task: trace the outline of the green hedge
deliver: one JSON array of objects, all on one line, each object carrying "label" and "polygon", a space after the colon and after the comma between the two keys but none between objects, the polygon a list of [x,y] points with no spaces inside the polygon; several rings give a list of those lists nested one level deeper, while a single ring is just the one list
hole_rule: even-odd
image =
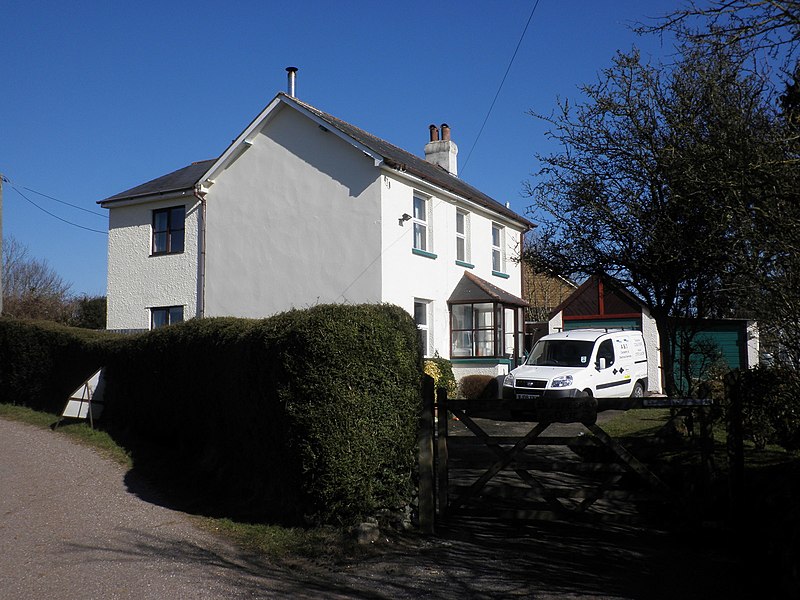
[{"label": "green hedge", "polygon": [[113,429],[125,439],[141,441],[136,458],[154,460],[173,480],[192,486],[196,495],[212,499],[226,514],[291,522],[341,522],[384,508],[399,508],[410,499],[422,365],[414,322],[404,310],[386,305],[325,305],[302,311],[292,311],[259,321],[227,318],[193,320],[138,336],[112,361],[107,372],[107,408]]},{"label": "green hedge", "polygon": [[109,334],[68,327],[48,322],[24,321],[4,317],[0,319],[0,402],[25,406],[37,410],[58,414],[62,412],[69,396],[77,387],[103,365],[106,357],[121,337]]},{"label": "green hedge", "polygon": [[[797,370],[779,366],[760,366],[750,370],[730,372],[726,380],[728,394],[736,394],[741,399],[743,432],[746,438],[752,440],[757,448],[762,449],[769,444],[777,444],[791,451],[800,450],[800,375]],[[726,398],[722,406],[725,419],[729,419],[728,410],[730,398]]]}]

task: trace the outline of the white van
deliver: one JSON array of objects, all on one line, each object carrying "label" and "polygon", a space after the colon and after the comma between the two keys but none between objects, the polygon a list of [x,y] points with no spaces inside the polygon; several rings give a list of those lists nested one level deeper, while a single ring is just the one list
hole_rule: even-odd
[{"label": "white van", "polygon": [[524,363],[506,376],[503,383],[503,396],[510,399],[557,398],[573,397],[584,392],[596,397],[642,397],[647,387],[648,366],[644,340],[641,331],[632,331],[597,329],[578,329],[543,336],[535,345]]}]

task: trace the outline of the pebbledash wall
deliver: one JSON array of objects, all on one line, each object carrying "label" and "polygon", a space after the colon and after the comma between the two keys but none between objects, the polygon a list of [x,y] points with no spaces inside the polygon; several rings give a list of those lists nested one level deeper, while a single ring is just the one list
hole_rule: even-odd
[{"label": "pebbledash wall", "polygon": [[[107,328],[111,330],[146,330],[150,328],[150,308],[183,305],[186,319],[197,315],[198,261],[199,252],[198,225],[200,217],[200,201],[190,193],[153,201],[142,202],[133,200],[117,204],[109,213],[108,270],[108,301]],[[184,252],[179,254],[152,255],[152,212],[156,210],[175,206],[186,206]]]}]

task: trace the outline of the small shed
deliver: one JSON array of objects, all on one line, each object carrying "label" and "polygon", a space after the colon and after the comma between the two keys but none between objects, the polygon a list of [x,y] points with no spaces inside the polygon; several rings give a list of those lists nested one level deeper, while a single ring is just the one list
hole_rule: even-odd
[{"label": "small shed", "polygon": [[[590,277],[549,314],[548,333],[581,328],[608,328],[637,329],[643,332],[649,360],[648,391],[652,393],[660,393],[663,388],[660,338],[655,322],[645,304],[631,292],[619,286],[603,275],[595,275]],[[693,331],[695,344],[715,348],[719,359],[730,369],[755,367],[758,363],[758,328],[755,322],[743,319],[708,320],[704,319],[681,319],[678,323],[679,330]],[[698,371],[703,358],[698,355],[692,355],[693,371]],[[676,369],[681,367],[678,361]]]}]

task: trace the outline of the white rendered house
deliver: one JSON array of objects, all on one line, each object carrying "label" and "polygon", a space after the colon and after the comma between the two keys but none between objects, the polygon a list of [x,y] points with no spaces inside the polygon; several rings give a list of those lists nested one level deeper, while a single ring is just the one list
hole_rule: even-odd
[{"label": "white rendered house", "polygon": [[279,93],[219,157],[197,163],[100,201],[109,211],[108,279],[108,328],[112,330],[144,330],[189,318],[218,316],[263,317],[293,308],[303,308],[322,303],[393,303],[416,317],[425,354],[453,359],[457,377],[466,372],[505,373],[522,351],[522,280],[519,259],[523,235],[533,224],[461,180],[457,175],[457,148],[450,139],[448,126],[431,127],[424,160],[284,93]]}]

